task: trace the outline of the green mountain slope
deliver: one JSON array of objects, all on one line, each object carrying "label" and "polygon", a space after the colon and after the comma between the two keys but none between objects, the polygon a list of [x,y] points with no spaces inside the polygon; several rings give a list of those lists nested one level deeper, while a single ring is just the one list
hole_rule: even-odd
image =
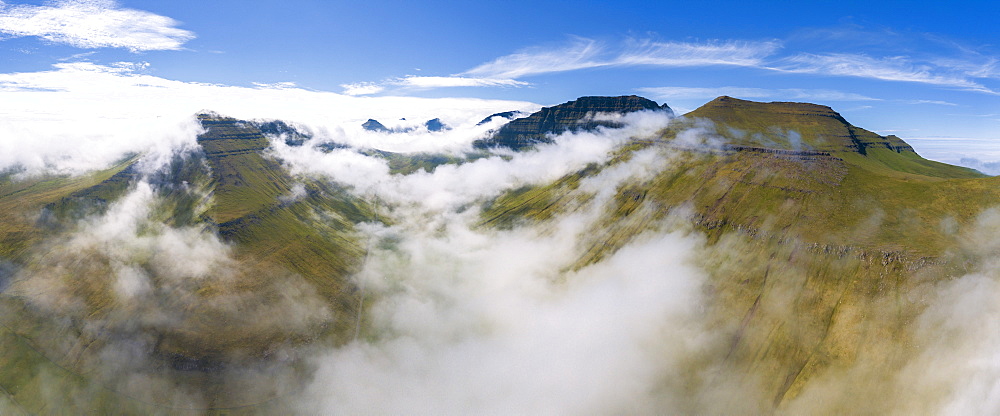
[{"label": "green mountain slope", "polygon": [[[350,278],[361,268],[368,242],[355,228],[360,222],[392,222],[392,210],[327,179],[293,175],[270,154],[270,135],[288,135],[292,146],[312,145],[311,138],[280,122],[247,122],[210,113],[197,115],[204,129],[195,151],[176,156],[163,168],[150,171],[138,155],[105,170],[78,177],[0,177],[0,413],[46,414],[72,411],[133,414],[273,414],[288,411],[285,402],[312,373],[299,351],[344,344],[360,332],[363,295]],[[960,249],[979,214],[1000,202],[1000,178],[924,159],[898,137],[882,136],[852,125],[829,107],[800,103],[760,103],[721,97],[677,119],[653,137],[632,140],[616,150],[608,163],[594,164],[549,183],[517,188],[482,203],[478,226],[483,233],[529,225],[544,229],[565,216],[596,209],[600,217],[579,241],[573,270],[595,264],[644,235],[679,229],[706,237],[695,262],[708,276],[704,313],[709,326],[726,340],[706,353],[707,361],[665,383],[691,390],[688,413],[854,413],[860,401],[873,414],[895,408],[886,398],[900,368],[916,350],[912,323],[924,308],[924,289],[969,271],[972,257]],[[358,150],[363,155],[385,159],[392,174],[401,175],[489,157],[488,149],[500,147],[529,152],[550,133],[612,125],[586,118],[596,111],[670,110],[647,99],[632,97],[586,97],[512,121],[467,157]],[[608,190],[588,182],[617,169],[634,169],[636,177]],[[833,377],[850,381],[824,393],[824,407],[816,410],[803,401]],[[741,386],[725,396],[698,397],[699,386]],[[103,370],[110,361],[137,378],[121,380]],[[197,260],[204,251],[203,264],[175,264],[171,249]]]},{"label": "green mountain slope", "polygon": [[[80,177],[4,178],[0,186],[0,242],[0,255],[10,271],[1,277],[7,290],[0,296],[2,341],[8,346],[0,359],[0,389],[27,413],[45,412],[52,395],[43,391],[60,385],[80,396],[74,408],[102,413],[109,411],[132,413],[186,413],[171,397],[137,397],[127,384],[100,376],[99,355],[120,352],[122,342],[136,342],[151,358],[136,371],[151,371],[164,382],[190,386],[205,400],[190,411],[197,415],[210,408],[254,410],[245,406],[268,402],[276,397],[273,390],[230,385],[234,376],[226,368],[265,366],[280,351],[320,340],[335,344],[350,339],[356,326],[359,295],[349,279],[361,264],[364,245],[353,228],[355,223],[377,219],[370,205],[329,182],[291,175],[274,159],[266,154],[269,143],[257,124],[205,113],[198,116],[206,132],[198,137],[199,150],[176,158],[164,169],[145,174],[137,156],[107,170]],[[139,218],[136,233],[115,241],[100,225],[130,211],[116,212],[146,186],[153,189],[151,212]],[[194,276],[179,275],[169,258],[157,259],[157,252],[178,245],[185,250],[202,246],[224,259],[210,261],[204,272],[192,265]],[[289,296],[315,299],[322,315],[302,324],[278,321],[287,312]],[[125,299],[118,293],[123,267],[147,276],[150,287],[139,304]],[[170,317],[137,325],[131,319],[160,314]],[[133,244],[137,253],[123,256],[115,246]],[[159,245],[145,255],[141,247],[150,243]],[[177,287],[178,276],[189,282]],[[56,305],[39,300],[60,299]],[[243,375],[250,382],[260,376]],[[100,239],[112,238],[110,247]]]},{"label": "green mountain slope", "polygon": [[[264,155],[270,143],[255,126],[235,119],[203,114],[199,116],[207,131],[198,138],[212,173],[210,206],[205,214],[206,220],[217,225],[219,234],[228,241],[236,242],[241,250],[261,262],[273,262],[313,279],[322,292],[332,300],[352,291],[345,283],[346,277],[353,272],[362,253],[358,242],[351,238],[354,223],[374,219],[374,213],[368,205],[331,184],[305,178],[293,179],[275,159]],[[301,185],[305,193],[300,201],[288,201],[281,198],[291,195],[296,184]],[[342,306],[349,309],[355,302],[348,300]]]},{"label": "green mountain slope", "polygon": [[[958,249],[963,235],[975,227],[975,217],[1000,201],[1000,179],[921,158],[903,141],[893,136],[881,136],[853,126],[828,107],[798,103],[759,103],[721,97],[673,122],[659,137],[629,145],[607,166],[594,166],[547,185],[518,189],[493,200],[482,214],[483,227],[508,227],[523,223],[542,223],[576,209],[592,195],[580,190],[582,181],[630,160],[637,152],[655,150],[663,156],[661,170],[650,179],[621,186],[603,215],[603,227],[594,231],[576,268],[601,260],[646,231],[661,229],[672,214],[680,214],[710,239],[701,265],[709,271],[713,301],[710,315],[734,340],[721,355],[733,373],[728,383],[758,386],[761,394],[749,398],[738,394],[717,401],[725,413],[763,413],[805,409],[794,399],[833,374],[850,378],[850,390],[821,393],[831,396],[823,413],[857,412],[856,400],[880,401],[894,382],[892,376],[914,350],[910,340],[913,320],[924,306],[917,294],[923,286],[967,272],[969,264]],[[894,405],[884,400],[866,408],[888,412]]]}]

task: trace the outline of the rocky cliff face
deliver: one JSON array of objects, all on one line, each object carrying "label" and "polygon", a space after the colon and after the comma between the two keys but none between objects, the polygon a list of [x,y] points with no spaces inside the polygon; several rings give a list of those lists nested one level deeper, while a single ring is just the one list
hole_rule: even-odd
[{"label": "rocky cliff face", "polygon": [[552,107],[546,107],[530,116],[516,119],[501,128],[490,138],[475,142],[475,147],[480,148],[505,147],[515,150],[520,150],[541,143],[552,142],[546,134],[570,131],[591,130],[600,126],[609,127],[619,127],[619,124],[612,121],[599,121],[591,119],[597,113],[629,113],[639,111],[664,111],[674,114],[667,104],[661,105],[642,97],[632,96],[607,97],[589,96]]}]

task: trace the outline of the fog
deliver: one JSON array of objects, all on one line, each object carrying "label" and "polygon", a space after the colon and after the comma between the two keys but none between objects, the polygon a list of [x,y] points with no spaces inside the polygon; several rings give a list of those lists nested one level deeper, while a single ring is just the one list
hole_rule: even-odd
[{"label": "fog", "polygon": [[[167,151],[182,146],[194,146],[199,126],[193,115],[205,109],[241,119],[277,119],[308,125],[317,135],[349,144],[363,145],[378,142],[387,151],[407,150],[410,143],[421,143],[445,150],[460,148],[491,128],[496,128],[502,120],[482,126],[475,124],[491,113],[516,110],[535,111],[539,105],[524,102],[457,98],[427,99],[404,97],[353,97],[332,93],[311,91],[284,84],[243,87],[173,81],[145,74],[142,65],[128,63],[106,66],[85,62],[56,64],[51,71],[0,74],[0,89],[6,96],[0,107],[0,170],[17,169],[27,174],[52,173],[78,174],[107,166],[127,153],[144,153],[156,149]],[[391,135],[364,131],[360,125],[370,118],[379,119],[388,126],[418,126],[430,119],[439,118],[447,125],[464,127],[442,132],[429,132],[425,129],[410,135]]]},{"label": "fog", "polygon": [[[704,243],[697,233],[681,229],[650,231],[602,262],[571,271],[619,185],[648,178],[667,166],[668,157],[657,149],[641,152],[628,161],[588,179],[579,188],[595,195],[585,206],[542,226],[525,226],[507,231],[478,228],[479,212],[473,204],[506,189],[551,181],[591,163],[607,161],[611,149],[629,137],[645,137],[668,124],[669,118],[653,113],[637,113],[630,116],[627,128],[557,136],[554,144],[506,159],[496,157],[404,176],[387,177],[385,169],[327,170],[322,163],[303,157],[285,157],[292,166],[322,173],[385,201],[396,225],[371,229],[375,247],[357,280],[373,300],[366,310],[372,326],[358,340],[314,359],[318,370],[298,409],[305,413],[515,414],[520,413],[645,413],[684,408],[676,403],[690,400],[669,387],[698,376],[694,364],[718,340],[702,325],[704,273],[689,262],[695,248]],[[333,153],[322,156],[340,165],[347,154]]]},{"label": "fog", "polygon": [[[0,169],[20,180],[38,175],[81,174],[105,168],[130,155],[140,154],[136,177],[122,196],[103,209],[52,229],[23,261],[0,259],[0,292],[39,314],[42,323],[21,322],[20,330],[47,337],[37,349],[56,365],[83,372],[87,382],[69,387],[44,369],[32,379],[50,408],[84,409],[111,391],[168,413],[193,413],[248,404],[268,405],[271,412],[309,414],[718,414],[772,411],[773,393],[754,379],[783,376],[769,360],[742,366],[729,358],[751,315],[730,311],[718,289],[746,269],[765,265],[746,236],[708,236],[694,226],[683,208],[671,212],[646,201],[636,210],[655,219],[593,262],[580,262],[609,229],[615,201],[624,185],[644,184],[693,155],[678,149],[721,149],[724,141],[708,121],[690,123],[671,146],[652,145],[618,159],[616,152],[671,125],[671,117],[655,112],[595,116],[624,126],[553,135],[552,142],[521,153],[496,149],[471,156],[472,143],[507,121],[497,118],[481,126],[476,123],[494,112],[538,109],[532,103],[464,99],[366,98],[303,90],[289,85],[238,87],[174,82],[151,76],[134,67],[75,63],[41,73],[1,75],[0,84],[13,99],[0,104]],[[915,283],[900,294],[913,318],[901,339],[886,339],[846,367],[818,373],[783,410],[823,414],[833,408],[902,414],[993,414],[999,412],[1000,271],[1000,214],[991,209],[965,228],[949,222],[958,242],[944,257],[966,266],[952,276],[913,275]],[[169,212],[177,195],[193,200],[196,215],[212,203],[210,185],[156,180],[176,163],[201,163],[196,137],[204,131],[193,115],[205,109],[246,120],[284,120],[310,137],[296,146],[275,135],[267,152],[301,182],[278,200],[285,205],[307,200],[309,180],[333,183],[372,205],[380,220],[358,224],[350,233],[367,251],[357,273],[348,277],[356,289],[361,316],[348,324],[303,275],[238,254],[236,243],[224,241],[209,224],[172,224]],[[570,192],[571,202],[546,220],[516,222],[508,228],[483,225],[482,210],[505,192],[541,186],[597,165],[601,167]],[[399,175],[371,149],[409,154],[444,154],[462,161]],[[865,361],[888,349],[900,365],[871,379]],[[792,262],[797,243],[783,241],[789,251],[784,286],[807,280],[811,271]],[[790,321],[792,299],[767,299],[761,314]],[[370,132],[360,126],[370,117],[402,132]],[[879,401],[853,403],[838,394],[861,389]],[[452,129],[435,133],[419,126],[438,117]],[[13,395],[0,393],[0,413],[19,406]],[[335,326],[356,328],[356,335],[339,338],[326,335]],[[775,129],[771,133],[796,145],[799,133]],[[31,214],[44,226],[46,211]]]},{"label": "fog", "polygon": [[996,347],[1000,341],[1000,265],[998,258],[1000,249],[1000,210],[991,209],[982,213],[962,234],[962,241],[953,254],[971,260],[974,265],[971,273],[935,284],[928,290],[930,299],[929,305],[916,322],[918,353],[899,374],[898,380],[903,396],[901,413],[914,413],[934,408],[940,414],[995,414],[1000,411],[1000,354]]}]

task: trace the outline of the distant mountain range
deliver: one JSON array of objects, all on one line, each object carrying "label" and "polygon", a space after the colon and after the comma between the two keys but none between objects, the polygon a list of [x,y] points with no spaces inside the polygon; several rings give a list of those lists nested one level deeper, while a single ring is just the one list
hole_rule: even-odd
[{"label": "distant mountain range", "polygon": [[[406,133],[414,130],[414,128],[391,129],[386,127],[381,123],[374,119],[370,119],[361,125],[367,131],[394,133]],[[451,129],[441,121],[440,118],[436,118],[426,121],[423,125],[429,132],[437,132],[441,131],[448,130]]]}]

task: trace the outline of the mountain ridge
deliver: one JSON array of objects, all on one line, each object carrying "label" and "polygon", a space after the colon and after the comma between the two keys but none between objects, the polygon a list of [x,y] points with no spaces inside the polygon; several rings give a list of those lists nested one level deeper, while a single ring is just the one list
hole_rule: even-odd
[{"label": "mountain ridge", "polygon": [[[608,163],[594,164],[545,184],[513,188],[480,204],[478,231],[486,234],[529,225],[543,227],[596,198],[580,183],[631,162],[640,152],[657,151],[657,171],[648,177],[615,185],[593,228],[579,239],[580,255],[569,268],[576,271],[605,259],[641,236],[661,231],[672,218],[680,217],[705,240],[698,262],[710,279],[705,291],[713,301],[704,311],[730,340],[719,362],[738,371],[734,380],[760,386],[761,400],[729,403],[733,410],[780,414],[831,371],[845,371],[872,354],[872,370],[892,374],[911,350],[911,325],[923,304],[909,297],[923,284],[938,282],[969,271],[968,260],[952,250],[963,243],[959,231],[975,226],[977,216],[1000,200],[1000,179],[921,158],[904,140],[855,127],[830,107],[805,103],[763,103],[720,97],[678,118],[652,137],[632,139],[614,151]],[[360,222],[391,224],[393,209],[378,210],[376,197],[358,194],[332,180],[293,174],[268,151],[275,136],[295,136],[295,146],[311,139],[284,122],[254,122],[204,112],[197,116],[205,131],[196,138],[200,150],[174,160],[163,172],[144,178],[137,169],[138,155],[105,170],[81,177],[0,178],[0,272],[15,277],[0,276],[0,306],[5,311],[0,341],[12,353],[0,356],[0,393],[17,398],[31,411],[47,410],[38,379],[51,376],[70,387],[89,379],[92,347],[132,334],[124,330],[88,332],[80,322],[115,311],[116,303],[106,292],[107,263],[81,269],[70,281],[90,282],[74,288],[86,301],[85,314],[60,320],[37,312],[24,295],[14,296],[2,286],[18,289],[25,270],[43,270],[49,264],[37,255],[58,246],[58,236],[75,230],[81,220],[101,215],[143,180],[150,182],[161,201],[148,221],[162,221],[166,227],[193,227],[225,241],[239,267],[232,282],[208,285],[195,292],[210,302],[238,295],[250,296],[234,316],[199,305],[180,327],[143,329],[138,334],[156,340],[151,349],[159,369],[179,383],[207,391],[209,408],[256,412],[284,393],[241,392],[221,384],[224,372],[257,359],[266,360],[284,347],[317,343],[338,346],[367,331],[361,305],[368,299],[351,279],[369,251],[355,228]],[[480,151],[501,147],[528,152],[552,133],[612,125],[578,123],[604,100],[613,108],[670,109],[640,97],[625,96],[599,100],[582,97],[569,107],[554,106],[511,122],[516,135],[480,145]],[[333,317],[300,332],[268,327],[261,334],[251,333],[253,305],[279,297],[287,287],[317,292]],[[385,159],[396,176],[432,170],[434,165],[469,163],[484,155],[445,158],[356,149],[363,156]],[[93,411],[127,409],[135,413],[165,410],[106,388],[88,402]],[[65,345],[80,345],[69,353],[52,346],[35,349],[64,324],[82,334]],[[878,374],[860,380],[858,385],[877,393]],[[244,326],[198,318],[206,311]],[[138,268],[150,274],[157,266],[141,259]],[[60,369],[40,371],[47,359]]]},{"label": "mountain ridge", "polygon": [[[586,96],[561,104],[544,108],[527,116],[512,120],[500,128],[487,139],[478,140],[472,144],[476,149],[485,149],[495,147],[502,147],[514,150],[522,150],[539,144],[552,142],[546,135],[569,131],[592,130],[598,127],[620,127],[621,123],[612,121],[592,120],[594,115],[605,113],[624,114],[639,111],[662,111],[672,116],[673,112],[667,104],[660,105],[653,101],[634,95],[613,97]],[[500,113],[487,117],[484,122],[492,118],[507,113]]]}]

